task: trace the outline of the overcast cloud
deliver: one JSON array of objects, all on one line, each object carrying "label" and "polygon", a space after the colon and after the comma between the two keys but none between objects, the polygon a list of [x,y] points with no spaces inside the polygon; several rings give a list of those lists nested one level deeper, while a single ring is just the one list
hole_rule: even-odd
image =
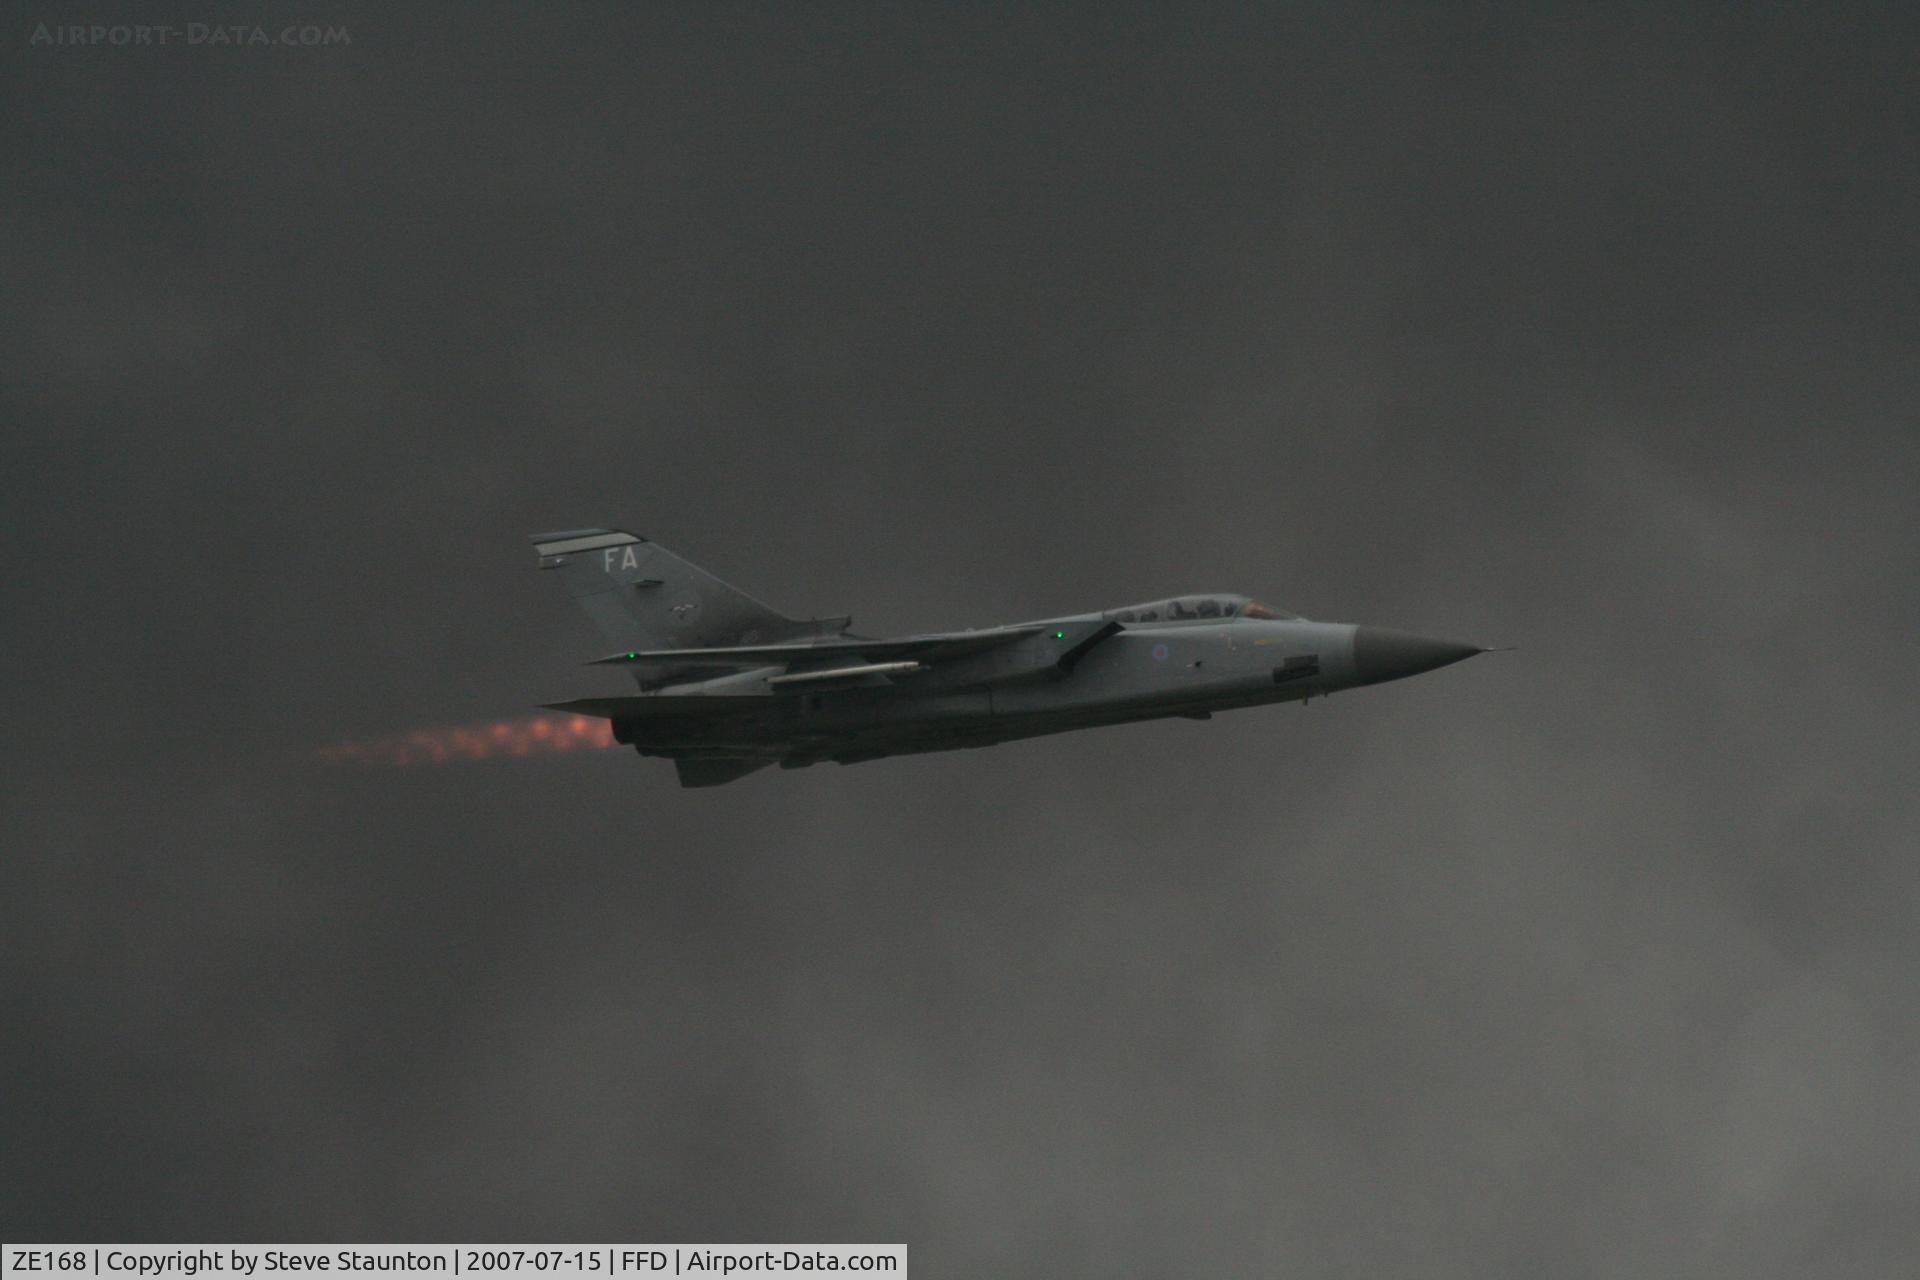
[{"label": "overcast cloud", "polygon": [[[1913,25],[1899,9],[1385,7],[616,6],[563,10],[237,8],[207,21],[344,25],[344,48],[39,46],[34,24],[122,20],[51,4],[6,23],[0,510],[9,569],[0,972],[0,1225],[9,1239],[907,1240],[917,1275],[1890,1276],[1920,1250],[1920,829],[1915,665],[1920,439],[1920,109]],[[621,689],[595,633],[533,565],[527,532],[602,523],[635,528],[793,614],[853,613],[864,632],[988,624],[1196,590],[1245,590],[1318,618],[1396,625],[1520,650],[1325,701],[678,790],[670,767],[620,751],[388,770],[319,764],[322,745]]]}]

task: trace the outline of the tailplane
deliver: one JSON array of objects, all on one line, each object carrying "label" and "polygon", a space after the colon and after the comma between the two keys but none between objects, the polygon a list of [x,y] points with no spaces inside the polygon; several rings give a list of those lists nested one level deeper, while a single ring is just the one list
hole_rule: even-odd
[{"label": "tailplane", "polygon": [[679,758],[674,761],[681,786],[687,788],[713,787],[727,783],[773,764],[773,760],[761,758]]}]

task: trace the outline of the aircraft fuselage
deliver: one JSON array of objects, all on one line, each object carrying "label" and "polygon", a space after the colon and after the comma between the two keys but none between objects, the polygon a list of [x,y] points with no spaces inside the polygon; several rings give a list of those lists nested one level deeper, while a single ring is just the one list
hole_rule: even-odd
[{"label": "aircraft fuselage", "polygon": [[1176,716],[1204,718],[1217,711],[1297,700],[1428,671],[1482,651],[1477,647],[1373,627],[1311,621],[1234,593],[1204,593],[1109,610],[981,629],[885,637],[856,636],[847,617],[802,619],[783,615],[664,548],[629,531],[589,527],[533,536],[542,570],[552,570],[617,650],[594,663],[625,668],[640,688],[637,696],[585,698],[547,705],[556,710],[607,718],[615,738],[645,754],[674,758],[684,786],[715,786],[776,762],[789,767],[976,746],[1103,725]]},{"label": "aircraft fuselage", "polygon": [[[1164,717],[1204,718],[1215,712],[1311,698],[1426,670],[1480,651],[1476,647],[1427,642],[1378,629],[1301,620],[1267,621],[1234,618],[1181,623],[1121,624],[1067,667],[1053,661],[983,680],[984,673],[937,668],[814,692],[797,691],[767,712],[730,724],[615,724],[615,734],[647,754],[680,755],[705,749],[730,756],[751,753],[776,757],[791,767],[818,762],[983,746],[1015,739]],[[766,694],[783,669],[771,667],[676,687],[673,692],[719,697]],[[1046,626],[1064,629],[1090,620],[1084,615],[1045,621]],[[1382,662],[1378,637],[1391,637]]]}]

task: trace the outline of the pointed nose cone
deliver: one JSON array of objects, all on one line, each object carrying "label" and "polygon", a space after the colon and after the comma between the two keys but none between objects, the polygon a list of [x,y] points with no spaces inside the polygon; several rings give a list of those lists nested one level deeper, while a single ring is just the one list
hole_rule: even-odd
[{"label": "pointed nose cone", "polygon": [[1354,644],[1356,683],[1365,685],[1398,679],[1433,670],[1471,657],[1484,651],[1478,646],[1423,636],[1380,627],[1361,626],[1356,628]]}]

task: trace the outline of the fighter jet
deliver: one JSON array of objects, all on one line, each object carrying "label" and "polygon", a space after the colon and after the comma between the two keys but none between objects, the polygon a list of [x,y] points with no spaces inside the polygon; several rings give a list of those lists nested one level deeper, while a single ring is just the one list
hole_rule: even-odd
[{"label": "fighter jet", "polygon": [[1482,647],[1372,626],[1311,621],[1241,594],[1210,592],[990,628],[878,639],[855,635],[849,617],[803,620],[785,616],[657,544],[629,532],[594,527],[533,535],[541,569],[554,571],[615,650],[594,662],[627,670],[640,693],[549,704],[549,709],[608,719],[615,739],[645,755],[673,759],[683,787],[718,786],[773,764],[795,769],[826,761],[848,764],[892,755],[976,747],[1080,729],[1174,716],[1205,720],[1218,711],[1294,701],[1427,672],[1486,651]]}]

